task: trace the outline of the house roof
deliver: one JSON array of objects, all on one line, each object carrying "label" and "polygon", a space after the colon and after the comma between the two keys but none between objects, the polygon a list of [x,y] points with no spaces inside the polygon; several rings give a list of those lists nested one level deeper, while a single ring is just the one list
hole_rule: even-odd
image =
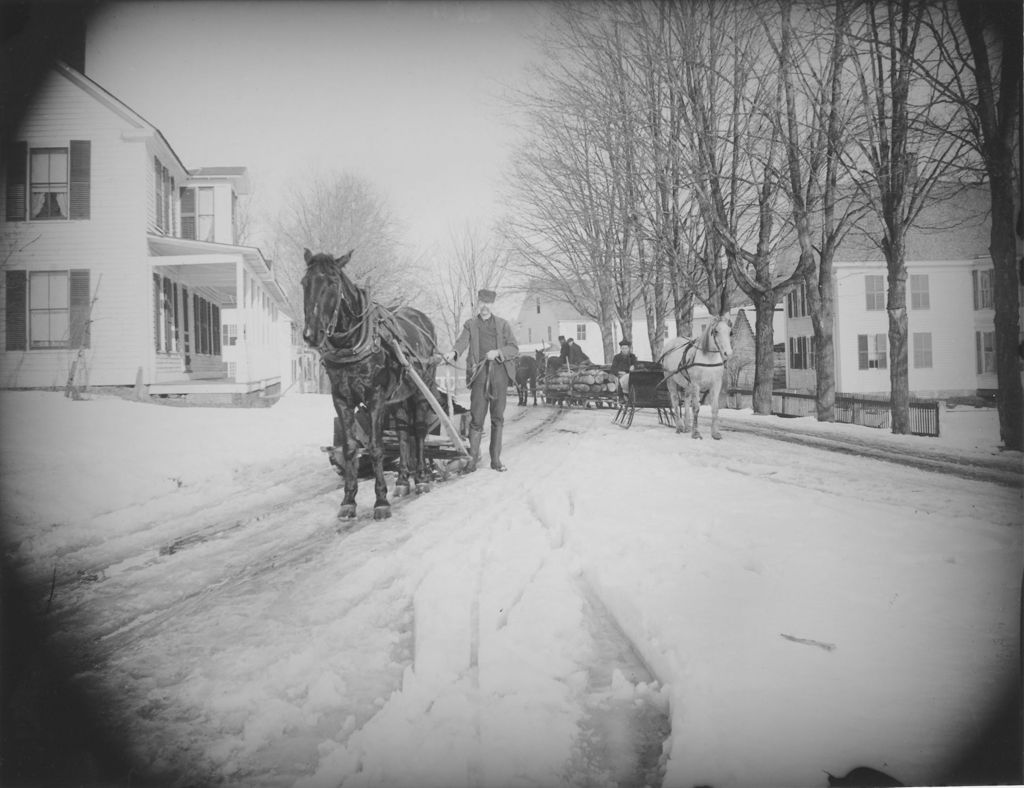
[{"label": "house roof", "polygon": [[191,272],[191,277],[219,295],[218,299],[224,303],[229,303],[237,298],[234,264],[230,262],[208,262],[210,255],[238,255],[267,288],[274,298],[278,308],[290,317],[294,318],[283,290],[272,273],[269,262],[259,248],[201,241],[151,234],[147,238],[151,257],[166,258],[166,263],[161,261],[162,265],[192,266],[194,262],[200,262]]},{"label": "house roof", "polygon": [[222,181],[227,180],[232,182],[235,192],[240,195],[249,193],[250,187],[247,168],[240,166],[213,166],[196,168],[189,171],[189,179],[193,181],[198,180],[211,180]]},{"label": "house roof", "polygon": [[139,130],[150,133],[157,138],[183,170],[187,171],[186,167],[159,129],[132,109],[126,104],[90,78],[63,62],[57,60],[54,65],[55,71],[86,92]]},{"label": "house roof", "polygon": [[[980,257],[988,257],[989,251],[991,222],[990,217],[990,193],[986,185],[959,186],[951,184],[947,186],[939,184],[937,197],[924,207],[906,237],[906,261],[970,260]],[[846,236],[836,255],[836,262],[869,261],[884,261],[884,256],[878,242],[883,233],[876,216],[864,220]]]}]

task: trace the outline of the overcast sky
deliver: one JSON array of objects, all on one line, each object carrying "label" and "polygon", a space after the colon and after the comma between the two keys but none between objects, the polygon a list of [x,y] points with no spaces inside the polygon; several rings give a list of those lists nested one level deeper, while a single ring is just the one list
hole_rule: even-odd
[{"label": "overcast sky", "polygon": [[262,208],[271,209],[287,179],[319,168],[353,172],[371,180],[386,196],[418,245],[441,241],[468,220],[487,220],[499,212],[497,189],[514,136],[505,88],[522,80],[526,64],[538,58],[531,36],[548,12],[544,3],[510,2],[131,2],[108,6],[90,19],[86,49],[86,74],[160,129],[186,166],[247,166]]}]

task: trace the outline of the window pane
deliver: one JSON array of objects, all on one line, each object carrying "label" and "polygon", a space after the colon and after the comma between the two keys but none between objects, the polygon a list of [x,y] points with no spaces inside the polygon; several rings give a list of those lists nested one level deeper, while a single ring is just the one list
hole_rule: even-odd
[{"label": "window pane", "polygon": [[52,183],[61,183],[66,182],[67,176],[67,154],[64,150],[59,152],[54,152],[49,155],[49,175],[48,180]]},{"label": "window pane", "polygon": [[50,306],[54,308],[65,309],[69,306],[69,284],[67,275],[63,273],[54,273],[49,276],[49,286]]},{"label": "window pane", "polygon": [[53,311],[49,313],[50,319],[50,334],[53,344],[66,345],[70,336],[68,315],[68,311]]},{"label": "window pane", "polygon": [[214,209],[213,190],[212,188],[198,188],[198,212],[212,214]]}]

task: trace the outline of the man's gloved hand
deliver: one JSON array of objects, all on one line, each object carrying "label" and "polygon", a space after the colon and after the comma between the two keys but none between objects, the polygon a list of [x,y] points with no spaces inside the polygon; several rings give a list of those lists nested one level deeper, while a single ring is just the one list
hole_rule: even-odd
[{"label": "man's gloved hand", "polygon": [[491,350],[487,351],[486,356],[487,360],[492,361],[501,361],[501,355],[500,350],[496,349]]},{"label": "man's gloved hand", "polygon": [[456,357],[456,353],[452,350],[453,351],[449,351],[441,356],[446,363],[451,364],[455,361]]}]

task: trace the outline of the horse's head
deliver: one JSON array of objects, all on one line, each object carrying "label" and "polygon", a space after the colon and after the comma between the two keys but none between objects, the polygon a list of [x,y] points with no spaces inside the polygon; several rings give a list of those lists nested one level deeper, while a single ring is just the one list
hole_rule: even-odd
[{"label": "horse's head", "polygon": [[723,361],[727,360],[733,353],[731,342],[732,322],[728,316],[716,316],[705,330],[701,347],[703,351],[710,353],[719,352],[722,356]]},{"label": "horse's head", "polygon": [[304,323],[303,338],[307,344],[316,348],[322,347],[332,332],[336,330],[336,325],[341,308],[346,298],[347,289],[343,268],[349,261],[354,250],[338,258],[324,253],[313,254],[309,249],[304,249],[304,258],[307,265],[306,272],[301,281],[304,304]]}]

